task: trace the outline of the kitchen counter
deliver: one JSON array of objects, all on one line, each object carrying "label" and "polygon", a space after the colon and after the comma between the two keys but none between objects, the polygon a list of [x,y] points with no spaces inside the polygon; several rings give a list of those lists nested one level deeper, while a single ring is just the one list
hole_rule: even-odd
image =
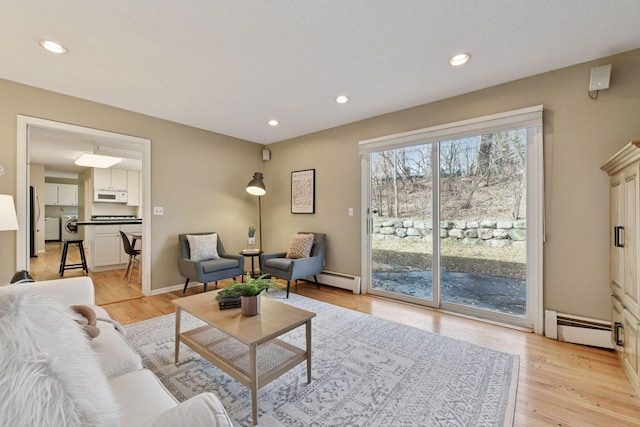
[{"label": "kitchen counter", "polygon": [[131,220],[123,219],[119,220],[93,221],[78,221],[74,223],[77,225],[89,226],[98,225],[96,226],[105,225],[111,225],[134,224],[142,224],[142,219],[129,219]]}]

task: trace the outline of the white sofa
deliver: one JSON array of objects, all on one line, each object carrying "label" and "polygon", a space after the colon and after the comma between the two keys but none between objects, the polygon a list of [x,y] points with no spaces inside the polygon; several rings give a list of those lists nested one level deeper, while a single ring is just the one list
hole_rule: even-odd
[{"label": "white sofa", "polygon": [[[119,410],[119,421],[106,425],[137,426],[232,426],[231,421],[218,398],[213,393],[202,393],[182,403],[178,402],[151,371],[143,369],[140,357],[111,322],[98,320],[100,334],[90,342],[90,346],[99,357],[99,367],[105,376]],[[89,276],[13,285],[14,290],[39,296],[40,300],[54,301],[65,307],[73,305],[89,305],[95,310],[98,318],[111,319],[104,309],[95,305],[95,297],[93,284]],[[0,380],[0,396],[13,390],[2,390],[3,384]],[[0,335],[0,346],[3,338],[6,344],[11,339]],[[6,421],[0,413],[0,424]],[[0,321],[5,312],[0,311]],[[42,400],[43,396],[37,396],[36,400]],[[43,318],[48,313],[42,313]],[[92,389],[85,392],[91,393]]]}]

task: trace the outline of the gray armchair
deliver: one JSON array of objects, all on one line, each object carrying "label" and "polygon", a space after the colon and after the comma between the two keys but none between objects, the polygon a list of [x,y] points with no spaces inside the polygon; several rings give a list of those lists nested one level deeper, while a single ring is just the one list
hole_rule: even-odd
[{"label": "gray armchair", "polygon": [[[217,251],[220,258],[210,260],[194,261],[190,259],[190,249],[187,234],[179,234],[179,270],[181,275],[186,278],[183,294],[186,290],[190,280],[195,280],[204,284],[204,290],[206,293],[209,282],[215,282],[216,289],[218,280],[242,276],[244,269],[244,256],[229,254],[225,250],[219,234],[217,240]],[[215,232],[207,232],[203,233],[188,233],[191,235],[201,235],[212,234]]]},{"label": "gray armchair", "polygon": [[287,280],[287,292],[286,297],[289,298],[290,285],[290,281],[312,276],[319,290],[319,285],[316,275],[322,271],[324,264],[326,244],[326,234],[306,232],[298,232],[301,234],[314,234],[314,241],[309,258],[290,259],[286,258],[286,252],[264,254],[260,256],[260,265],[262,272],[274,277]]}]

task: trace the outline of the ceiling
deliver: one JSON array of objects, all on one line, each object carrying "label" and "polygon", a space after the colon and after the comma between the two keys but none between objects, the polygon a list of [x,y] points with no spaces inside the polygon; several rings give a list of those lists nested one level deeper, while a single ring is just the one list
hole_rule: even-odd
[{"label": "ceiling", "polygon": [[[259,143],[267,144],[422,104],[640,47],[640,0],[573,0],[551,1],[509,0],[333,0],[298,1],[286,0],[239,0],[229,1],[121,0],[99,1],[56,0],[3,0],[0,10],[0,78],[31,85]],[[55,40],[70,50],[61,56],[50,53],[38,46],[38,39]],[[473,59],[463,67],[453,68],[446,63],[450,55],[470,51]],[[352,99],[348,104],[335,104],[334,97],[344,93]],[[272,128],[266,121],[278,119],[281,125]]]},{"label": "ceiling", "polygon": [[52,176],[72,178],[77,178],[77,174],[83,172],[88,167],[75,165],[74,161],[84,153],[92,154],[93,153],[118,157],[122,159],[114,168],[140,171],[142,167],[142,146],[129,141],[125,143],[118,139],[116,135],[112,138],[41,127],[29,126],[28,144],[29,164],[45,164],[45,176]]}]

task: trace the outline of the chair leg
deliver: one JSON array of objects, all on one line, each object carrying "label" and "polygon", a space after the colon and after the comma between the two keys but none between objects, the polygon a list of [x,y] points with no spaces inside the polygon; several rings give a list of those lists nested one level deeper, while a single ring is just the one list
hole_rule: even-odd
[{"label": "chair leg", "polygon": [[83,245],[83,243],[81,240],[79,244],[79,249],[81,260],[82,267],[86,275],[87,273],[88,275],[88,265],[87,263]]},{"label": "chair leg", "polygon": [[124,280],[127,276],[129,270],[131,266],[132,261],[131,256],[130,256],[126,267],[124,273],[123,278]]},{"label": "chair leg", "polygon": [[290,282],[291,281],[287,280],[287,289],[286,296],[287,300],[289,298],[290,286]]},{"label": "chair leg", "polygon": [[189,281],[189,278],[187,278],[185,282],[184,289],[183,288],[183,293],[185,293],[186,292]]},{"label": "chair leg", "polygon": [[68,251],[68,242],[65,241],[64,243],[59,270],[60,277],[61,276],[65,275],[64,274],[66,263],[66,259]]},{"label": "chair leg", "polygon": [[128,279],[128,283],[130,283],[132,274],[132,272],[134,268],[135,257],[130,256],[131,264],[130,268],[129,269]]},{"label": "chair leg", "polygon": [[318,291],[320,289],[320,285],[317,279],[316,275],[313,276],[317,286]]},{"label": "chair leg", "polygon": [[204,283],[204,292],[207,292],[208,288],[208,283]]},{"label": "chair leg", "polygon": [[219,288],[218,287],[218,281],[215,281],[215,289]]}]

